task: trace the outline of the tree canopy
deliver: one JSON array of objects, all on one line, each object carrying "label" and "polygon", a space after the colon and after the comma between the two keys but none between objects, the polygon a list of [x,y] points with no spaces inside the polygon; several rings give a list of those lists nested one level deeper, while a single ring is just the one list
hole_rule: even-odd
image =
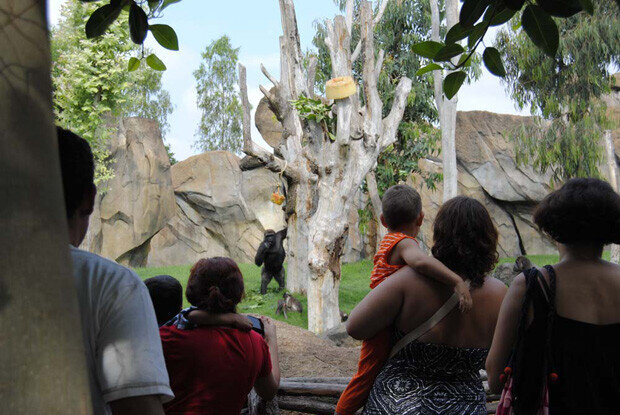
[{"label": "tree canopy", "polygon": [[532,165],[541,171],[552,170],[554,180],[558,181],[577,176],[597,176],[601,155],[600,145],[603,131],[610,127],[604,104],[599,98],[611,89],[610,71],[620,66],[620,12],[612,0],[602,0],[595,3],[593,15],[580,13],[558,21],[558,27],[561,40],[554,58],[550,58],[545,51],[530,42],[525,31],[516,21],[498,34],[496,45],[505,63],[506,76],[504,82],[509,93],[520,109],[529,108],[532,114],[540,115],[544,120],[521,130],[516,136],[517,161]]},{"label": "tree canopy", "polygon": [[229,37],[224,35],[207,46],[202,54],[202,61],[199,67],[194,73],[197,84],[197,104],[202,114],[194,147],[202,151],[223,150],[239,153],[242,147],[242,127],[241,122],[243,111],[239,98],[237,69],[239,48],[233,48]]},{"label": "tree canopy", "polygon": [[130,41],[128,28],[118,22],[111,25],[105,34],[93,40],[86,39],[83,29],[84,23],[96,7],[90,4],[70,1],[62,7],[60,24],[52,29],[51,43],[52,55],[52,76],[54,100],[54,110],[58,124],[74,131],[82,136],[90,142],[96,161],[96,178],[98,182],[110,178],[113,174],[108,165],[108,153],[106,142],[112,131],[105,118],[120,116],[141,116],[156,119],[160,124],[163,135],[169,130],[168,117],[173,109],[168,92],[162,89],[161,73],[139,68],[130,72],[124,65],[128,57],[142,52],[141,48]]}]

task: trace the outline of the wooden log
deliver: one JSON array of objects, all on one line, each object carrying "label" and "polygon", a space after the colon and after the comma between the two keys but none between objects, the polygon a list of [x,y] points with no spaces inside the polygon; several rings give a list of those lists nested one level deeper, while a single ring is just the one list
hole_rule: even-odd
[{"label": "wooden log", "polygon": [[303,395],[326,396],[340,396],[344,390],[346,386],[345,384],[317,383],[287,382],[280,381],[279,395]]},{"label": "wooden log", "polygon": [[335,411],[336,405],[317,401],[307,397],[278,396],[278,402],[279,408],[283,410],[288,410],[311,414],[322,415],[333,415]]},{"label": "wooden log", "polygon": [[290,378],[285,378],[281,379],[281,382],[291,382],[312,383],[320,383],[343,384],[347,384],[351,381],[351,377],[292,377]]}]

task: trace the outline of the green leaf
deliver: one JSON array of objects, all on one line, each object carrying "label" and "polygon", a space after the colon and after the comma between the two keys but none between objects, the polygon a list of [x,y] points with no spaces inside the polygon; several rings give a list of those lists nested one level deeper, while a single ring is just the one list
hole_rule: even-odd
[{"label": "green leaf", "polygon": [[570,17],[583,10],[581,4],[579,0],[537,0],[537,2],[544,11],[553,16],[560,17]]},{"label": "green leaf", "polygon": [[445,39],[446,44],[454,43],[467,37],[474,29],[473,27],[464,28],[461,24],[457,22],[447,33]]},{"label": "green leaf", "polygon": [[454,44],[449,44],[445,46],[437,52],[433,60],[438,61],[448,61],[452,58],[464,52],[464,48],[461,45],[452,43]]},{"label": "green leaf", "polygon": [[499,77],[505,77],[506,73],[499,51],[495,48],[491,47],[487,47],[483,54],[483,61],[488,70],[493,74]]},{"label": "green leaf", "polygon": [[588,14],[593,15],[594,13],[594,8],[593,4],[591,0],[579,0],[579,2],[584,11],[586,11]]},{"label": "green leaf", "polygon": [[426,58],[433,59],[439,50],[445,46],[443,44],[438,42],[432,41],[425,41],[412,45],[412,51],[417,54],[421,56]]},{"label": "green leaf", "polygon": [[556,24],[550,16],[541,7],[534,5],[529,5],[524,10],[521,21],[524,30],[533,43],[541,49],[547,54],[552,57],[556,54],[559,43],[559,32]]},{"label": "green leaf", "polygon": [[121,9],[120,7],[115,7],[111,4],[107,4],[94,11],[91,15],[85,26],[86,37],[90,39],[98,37],[104,34],[106,30],[119,16]]},{"label": "green leaf", "polygon": [[167,69],[165,65],[155,54],[150,54],[146,59],[146,63],[153,69],[159,71],[163,71]]},{"label": "green leaf", "polygon": [[437,70],[441,70],[442,68],[441,66],[435,63],[431,63],[431,64],[425,66],[421,68],[416,72],[416,76],[420,76],[432,71]]},{"label": "green leaf", "polygon": [[458,72],[453,72],[446,76],[443,83],[443,89],[444,93],[448,99],[452,99],[458,92],[463,83],[466,78],[466,73],[463,71],[456,71]]},{"label": "green leaf", "polygon": [[160,9],[161,10],[163,10],[169,6],[176,3],[180,2],[182,0],[164,0]]},{"label": "green leaf", "polygon": [[525,0],[503,0],[503,2],[506,6],[506,7],[515,11],[519,11],[523,6],[525,2]]},{"label": "green leaf", "polygon": [[179,50],[178,39],[177,34],[171,26],[163,24],[150,25],[149,29],[155,38],[158,43],[166,49],[178,51]]},{"label": "green leaf", "polygon": [[502,3],[497,3],[488,9],[485,14],[483,20],[486,22],[490,20],[490,26],[496,26],[501,25],[505,23],[511,19],[516,13],[516,11],[506,7]]},{"label": "green leaf", "polygon": [[128,62],[128,72],[132,72],[136,70],[140,67],[141,62],[142,61],[134,57],[131,57]]},{"label": "green leaf", "polygon": [[160,4],[160,0],[148,0],[148,4],[149,8],[151,11],[156,9],[159,5]]},{"label": "green leaf", "polygon": [[470,67],[472,62],[471,56],[467,53],[463,53],[465,54],[462,54],[457,64],[457,66]]},{"label": "green leaf", "polygon": [[465,0],[461,8],[459,19],[460,24],[464,27],[470,27],[476,23],[483,14],[486,8],[488,7],[490,0]]},{"label": "green leaf", "polygon": [[487,28],[485,24],[481,22],[481,23],[476,24],[473,28],[472,32],[469,34],[468,39],[468,46],[470,49],[474,48],[474,47],[478,41],[486,32]]},{"label": "green leaf", "polygon": [[149,26],[148,23],[148,18],[145,12],[139,5],[132,1],[130,6],[129,19],[129,25],[131,38],[134,43],[140,45],[143,43],[147,35]]}]

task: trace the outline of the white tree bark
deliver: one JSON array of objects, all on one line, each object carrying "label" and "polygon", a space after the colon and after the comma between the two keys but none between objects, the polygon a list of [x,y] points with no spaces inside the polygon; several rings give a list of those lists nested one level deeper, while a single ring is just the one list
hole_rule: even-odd
[{"label": "white tree bark", "polygon": [[[454,96],[451,100],[446,99],[442,92],[443,74],[441,70],[433,71],[434,81],[434,94],[439,117],[442,139],[443,181],[443,187],[444,191],[443,198],[444,202],[458,195],[458,177],[455,142],[456,116],[458,97]],[[440,17],[438,0],[430,0],[431,12],[431,38],[435,41],[441,41],[440,36]],[[458,0],[446,0],[446,24],[448,29],[458,23]]]},{"label": "white tree bark", "polygon": [[[411,89],[411,80],[402,78],[396,90],[393,106],[388,117],[382,118],[383,105],[377,90],[377,71],[382,54],[376,59],[374,50],[372,4],[368,1],[362,1],[360,14],[364,61],[363,82],[366,106],[361,107],[358,95],[336,101],[332,111],[337,117],[336,139],[333,143],[315,122],[301,119],[290,103],[301,95],[311,96],[314,71],[304,72],[294,9],[293,0],[280,0],[283,32],[281,39],[281,78],[278,82],[268,75],[275,87],[275,94],[268,94],[266,87],[262,89],[283,126],[283,139],[278,151],[282,158],[256,151],[256,146],[251,142],[245,68],[240,66],[241,91],[245,114],[244,121],[245,152],[258,158],[271,169],[283,171],[289,185],[286,205],[289,245],[287,289],[294,291],[306,291],[308,298],[309,330],[319,334],[340,323],[338,296],[340,280],[340,261],[348,224],[347,217],[363,179],[374,165],[380,152],[395,141],[397,127],[403,115],[407,97]],[[338,16],[328,24],[328,35],[326,40],[330,53],[334,77],[352,75],[351,40],[349,28],[352,24],[352,12],[347,8],[347,18]]]},{"label": "white tree bark", "polygon": [[[606,130],[604,134],[604,144],[606,156],[607,167],[608,171],[609,181],[614,190],[619,191],[617,173],[616,175],[617,165],[615,154],[615,148],[611,132],[610,130]],[[611,262],[618,264],[620,264],[620,245],[613,244],[611,247]]]},{"label": "white tree bark", "polygon": [[387,233],[387,229],[383,226],[380,219],[382,211],[382,207],[381,200],[379,196],[378,188],[374,171],[370,171],[366,176],[366,180],[368,191],[368,193],[371,203],[373,214],[377,222],[377,237],[376,242],[375,251],[379,249],[379,246],[383,238]]},{"label": "white tree bark", "polygon": [[0,126],[0,230],[0,330],[0,414],[92,414],[79,311],[69,258],[67,230],[51,99],[50,60],[45,1],[27,0],[0,0]]}]

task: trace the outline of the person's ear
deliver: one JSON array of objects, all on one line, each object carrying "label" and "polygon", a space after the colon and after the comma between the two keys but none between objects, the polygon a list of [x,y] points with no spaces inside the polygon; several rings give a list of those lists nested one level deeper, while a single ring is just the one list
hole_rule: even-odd
[{"label": "person's ear", "polygon": [[92,184],[89,189],[85,192],[81,203],[78,209],[80,215],[85,216],[90,216],[94,210],[95,200],[97,192],[96,185]]},{"label": "person's ear", "polygon": [[424,211],[421,211],[417,219],[416,224],[419,228],[422,224],[425,216]]},{"label": "person's ear", "polygon": [[383,226],[387,229],[388,229],[388,226],[387,225],[383,214],[381,214],[380,217],[380,221]]}]

